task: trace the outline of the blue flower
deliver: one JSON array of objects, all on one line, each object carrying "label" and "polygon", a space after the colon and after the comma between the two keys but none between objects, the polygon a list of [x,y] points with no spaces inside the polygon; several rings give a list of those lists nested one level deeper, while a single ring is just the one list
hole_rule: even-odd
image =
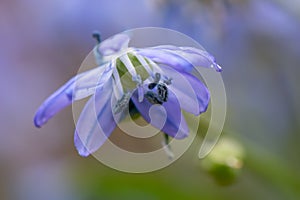
[{"label": "blue flower", "polygon": [[[168,45],[158,46],[146,48],[141,48],[127,47],[130,39],[126,34],[119,34],[100,43],[100,39],[95,35],[99,42],[94,49],[94,54],[99,66],[93,69],[77,75],[66,83],[47,99],[40,107],[35,115],[34,122],[36,127],[40,127],[44,124],[59,111],[73,102],[92,95],[82,111],[76,126],[74,140],[76,148],[81,156],[87,156],[95,151],[103,144],[113,131],[117,125],[125,116],[134,111],[139,114],[149,123],[160,130],[167,135],[177,139],[182,139],[188,136],[189,132],[188,126],[182,114],[182,109],[197,116],[206,111],[210,98],[209,92],[205,85],[196,77],[191,73],[194,68],[199,66],[211,68],[221,71],[220,67],[209,53],[203,50],[191,47],[179,47]],[[153,104],[155,109],[151,111]]]}]

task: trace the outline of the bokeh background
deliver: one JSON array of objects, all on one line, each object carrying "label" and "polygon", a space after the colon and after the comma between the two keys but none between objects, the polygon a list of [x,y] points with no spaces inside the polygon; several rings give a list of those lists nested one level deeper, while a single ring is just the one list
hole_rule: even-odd
[{"label": "bokeh background", "polygon": [[[141,199],[296,199],[300,199],[300,162],[299,158],[300,120],[299,69],[300,57],[300,1],[294,0],[103,0],[84,1],[80,0],[48,0],[44,1],[32,0],[1,0],[0,5],[0,175],[0,200],[32,200]],[[213,153],[203,160],[197,159],[198,147],[197,140],[201,141],[201,133],[190,149],[172,165],[162,170],[146,174],[126,174],[106,167],[92,157],[84,158],[79,157],[73,145],[74,125],[71,108],[66,108],[41,129],[34,128],[32,120],[36,110],[45,98],[70,78],[75,75],[82,61],[95,44],[90,34],[95,30],[99,30],[104,38],[131,28],[156,26],[174,29],[188,35],[196,40],[215,56],[224,69],[222,73],[228,98],[228,112],[224,131],[221,139]],[[204,131],[206,126],[203,122],[199,132]]]}]

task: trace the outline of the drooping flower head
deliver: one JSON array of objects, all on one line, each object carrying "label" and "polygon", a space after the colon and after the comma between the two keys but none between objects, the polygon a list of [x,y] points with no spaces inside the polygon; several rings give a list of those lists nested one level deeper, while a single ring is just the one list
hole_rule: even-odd
[{"label": "drooping flower head", "polygon": [[77,123],[74,138],[75,145],[78,151],[81,156],[87,156],[97,150],[107,139],[120,121],[129,114],[134,112],[139,114],[150,124],[160,130],[168,136],[178,139],[182,139],[188,136],[189,132],[188,126],[182,114],[182,109],[197,116],[206,111],[210,98],[209,92],[206,86],[195,76],[191,72],[196,67],[201,67],[214,68],[217,72],[221,71],[221,67],[216,63],[214,57],[204,50],[191,47],[180,47],[169,45],[164,45],[145,48],[141,48],[129,47],[130,38],[128,35],[121,33],[101,42],[98,34],[94,34],[98,42],[93,51],[98,65],[96,68],[79,74],[71,79],[54,93],[41,105],[36,114],[34,120],[35,126],[40,127],[58,112],[75,101],[91,96],[84,108]]}]

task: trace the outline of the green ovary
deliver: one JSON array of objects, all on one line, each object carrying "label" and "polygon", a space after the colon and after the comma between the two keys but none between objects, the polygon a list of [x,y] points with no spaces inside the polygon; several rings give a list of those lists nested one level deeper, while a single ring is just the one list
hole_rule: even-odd
[{"label": "green ovary", "polygon": [[[124,91],[132,90],[136,88],[137,84],[138,83],[132,80],[132,76],[128,71],[126,67],[122,61],[118,58],[116,61],[116,65],[121,81],[122,86]],[[142,81],[146,80],[149,76],[148,72],[145,69],[135,56],[129,53],[128,52],[128,56],[131,62],[135,69],[137,74],[139,74],[142,80]]]}]

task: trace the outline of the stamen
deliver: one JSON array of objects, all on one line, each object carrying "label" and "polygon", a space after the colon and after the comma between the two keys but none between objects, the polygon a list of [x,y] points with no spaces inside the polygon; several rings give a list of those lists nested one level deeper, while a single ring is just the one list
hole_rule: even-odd
[{"label": "stamen", "polygon": [[162,105],[163,103],[163,101],[159,95],[151,91],[147,91],[147,93],[143,96],[152,104],[158,104]]},{"label": "stamen", "polygon": [[159,73],[155,73],[155,75],[154,82],[157,83],[159,82],[161,78],[161,74]]},{"label": "stamen", "polygon": [[99,48],[101,41],[101,36],[99,32],[95,32],[92,34],[92,38],[93,37],[96,39],[97,43],[94,48],[93,51],[94,56],[96,60],[96,63],[99,65],[103,64],[103,57],[100,51],[99,52]]},{"label": "stamen", "polygon": [[138,84],[138,101],[141,102],[143,101],[144,97],[144,89],[142,85],[143,84]]},{"label": "stamen", "polygon": [[[120,77],[116,67],[113,70],[113,78],[115,85],[114,83],[115,88],[114,86],[113,90],[116,98],[119,99],[124,95],[124,93]],[[116,60],[112,61],[115,65]]]},{"label": "stamen", "polygon": [[148,87],[150,90],[154,89],[157,85],[157,83],[153,82],[155,83],[150,83],[148,86]]},{"label": "stamen", "polygon": [[[155,75],[154,82],[148,84],[148,89],[152,90],[152,91],[148,91],[145,96],[150,103],[155,104],[162,104],[163,102],[167,102],[168,98],[168,89],[165,83],[163,82],[168,82],[166,83],[171,84],[171,79],[167,79],[162,82],[160,81],[161,77],[161,75],[160,73],[156,73]],[[157,90],[154,90],[155,87],[157,87]],[[157,91],[157,93],[153,92],[156,91]]]},{"label": "stamen", "polygon": [[165,84],[170,85],[172,84],[172,78],[165,78],[167,79],[163,81]]},{"label": "stamen", "polygon": [[154,82],[149,84],[148,87],[150,90],[151,90],[156,87],[159,81],[160,81],[161,75],[159,73],[155,73]]},{"label": "stamen", "polygon": [[137,75],[132,77],[132,80],[137,83],[140,84],[142,84],[142,79],[140,75],[138,73]]},{"label": "stamen", "polygon": [[121,99],[119,99],[114,107],[113,112],[115,114],[117,114],[124,110],[125,108],[129,106],[130,96],[131,98],[131,93],[128,92],[124,94]]},{"label": "stamen", "polygon": [[145,69],[150,76],[153,77],[154,77],[154,75],[153,71],[150,67],[149,65],[144,58],[144,57],[135,53],[134,54],[135,56],[141,64]]},{"label": "stamen", "polygon": [[141,76],[139,74],[135,77],[132,77],[132,80],[137,83],[136,87],[138,88],[138,101],[141,102],[143,101],[144,95],[144,91],[143,86],[142,88],[143,82]]},{"label": "stamen", "polygon": [[168,99],[168,90],[166,86],[167,85],[162,84],[158,84],[157,86],[158,94],[160,97],[162,101],[166,102]]},{"label": "stamen", "polygon": [[149,63],[150,63],[154,70],[161,74],[163,74],[163,73],[160,67],[154,62],[150,59],[146,58]]},{"label": "stamen", "polygon": [[133,80],[135,80],[133,79],[137,80],[140,78],[137,75],[137,73],[127,54],[124,55],[119,58],[123,63],[127,69],[128,71],[132,76]]},{"label": "stamen", "polygon": [[92,35],[92,37],[96,39],[98,45],[99,44],[101,43],[101,35],[98,31],[94,31]]}]

